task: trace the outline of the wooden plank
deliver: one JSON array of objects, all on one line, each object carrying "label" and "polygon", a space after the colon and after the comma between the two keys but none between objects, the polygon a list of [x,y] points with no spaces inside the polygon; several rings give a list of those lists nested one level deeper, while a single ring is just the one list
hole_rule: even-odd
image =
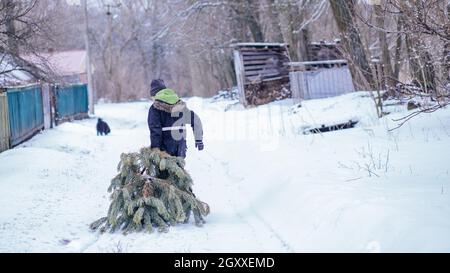
[{"label": "wooden plank", "polygon": [[266,53],[263,53],[259,54],[253,54],[243,55],[245,61],[246,60],[251,60],[255,58],[264,58],[268,59],[270,58],[278,60],[287,60],[284,62],[290,62],[289,57],[283,54],[276,54]]},{"label": "wooden plank", "polygon": [[284,76],[280,76],[274,77],[264,78],[263,81],[264,82],[279,80],[286,78],[286,79],[290,76],[286,75],[282,75]]},{"label": "wooden plank", "polygon": [[41,88],[42,88],[43,109],[44,117],[44,129],[50,129],[51,127],[52,120],[51,113],[50,94],[50,85],[48,84],[43,84]]},{"label": "wooden plank", "polygon": [[264,82],[268,82],[278,80],[280,80],[284,78],[288,78],[288,76],[272,76],[270,77],[253,77],[251,81],[246,82],[246,85],[257,83]]},{"label": "wooden plank", "polygon": [[249,71],[261,70],[270,69],[276,69],[278,70],[282,68],[283,67],[278,66],[274,64],[268,64],[264,65],[261,65],[245,66],[245,70],[246,72]]},{"label": "wooden plank", "polygon": [[[272,58],[270,59],[263,59],[251,60],[255,62],[256,63],[245,65],[243,66],[246,68],[248,68],[254,66],[271,66],[269,65],[275,66],[289,70],[290,68],[290,66],[285,64],[287,63],[285,59],[282,59]],[[244,60],[244,64],[245,64],[249,61]]]},{"label": "wooden plank", "polygon": [[243,62],[246,63],[249,61],[260,61],[267,62],[273,60],[278,60],[278,58],[273,56],[246,56],[248,57],[243,57]]},{"label": "wooden plank", "polygon": [[241,53],[245,55],[269,53],[276,54],[283,54],[287,51],[280,49],[244,49],[240,51],[242,52]]},{"label": "wooden plank", "polygon": [[264,65],[268,63],[273,63],[273,61],[269,60],[256,60],[254,61],[245,61],[244,64],[245,68],[246,66],[257,65]]},{"label": "wooden plank", "polygon": [[288,45],[284,43],[272,43],[254,42],[248,42],[246,43],[239,43],[233,44],[230,46],[235,47],[241,49],[248,47],[271,47],[280,48],[284,48]]},{"label": "wooden plank", "polygon": [[4,151],[10,148],[10,143],[9,112],[8,107],[7,94],[5,93],[0,93],[0,152]]},{"label": "wooden plank", "polygon": [[347,64],[348,62],[348,61],[344,59],[339,59],[341,60],[334,60],[316,61],[297,62],[290,62],[286,63],[286,65],[293,66],[301,66],[314,65],[333,64]]},{"label": "wooden plank", "polygon": [[244,57],[245,60],[245,57],[262,56],[270,57],[274,57],[279,58],[280,56],[284,56],[286,55],[280,52],[242,52],[242,54]]},{"label": "wooden plank", "polygon": [[285,51],[269,50],[251,50],[247,51],[241,51],[241,52],[243,56],[254,55],[262,55],[266,54],[279,55],[285,55],[286,52]]},{"label": "wooden plank", "polygon": [[241,54],[237,49],[233,51],[235,68],[236,77],[238,88],[239,100],[245,107],[247,104],[245,96],[244,84],[245,80],[243,68],[244,67],[243,62],[243,60]]},{"label": "wooden plank", "polygon": [[264,76],[275,75],[279,75],[284,74],[278,71],[270,70],[263,71],[265,70],[256,70],[258,71],[253,71],[245,72],[245,76],[247,77],[252,76],[259,76],[257,75]]},{"label": "wooden plank", "polygon": [[248,80],[244,83],[247,84],[249,84],[257,82],[266,81],[266,80],[268,81],[276,79],[288,78],[288,76],[286,75],[272,74],[274,75],[256,76],[252,76],[245,78]]},{"label": "wooden plank", "polygon": [[288,69],[281,67],[274,67],[272,68],[261,69],[249,70],[245,69],[245,74],[246,76],[250,75],[254,75],[271,73],[275,73],[284,74],[288,75],[289,71]]},{"label": "wooden plank", "polygon": [[269,50],[281,50],[284,48],[280,47],[243,47],[238,49],[241,51],[259,51],[257,50],[261,51],[266,50],[266,51]]}]

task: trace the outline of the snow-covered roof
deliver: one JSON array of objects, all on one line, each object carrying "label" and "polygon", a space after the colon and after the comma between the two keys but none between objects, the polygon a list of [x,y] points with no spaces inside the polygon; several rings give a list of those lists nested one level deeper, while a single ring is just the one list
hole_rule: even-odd
[{"label": "snow-covered roof", "polygon": [[284,43],[253,43],[247,42],[249,43],[238,43],[230,45],[233,47],[284,47],[288,45]]},{"label": "snow-covered roof", "polygon": [[328,60],[314,61],[296,62],[291,62],[287,63],[287,65],[294,66],[303,66],[312,65],[331,64],[347,64],[348,62],[347,60],[343,59],[339,59],[337,60]]},{"label": "snow-covered roof", "polygon": [[25,71],[10,58],[8,56],[4,56],[3,60],[0,63],[0,86],[4,87],[7,86],[13,86],[25,84],[35,82],[36,80],[31,74]]},{"label": "snow-covered roof", "polygon": [[313,45],[320,45],[331,46],[335,46],[341,42],[341,40],[340,39],[336,39],[330,42],[330,41],[311,42],[310,44]]},{"label": "snow-covered roof", "polygon": [[75,50],[73,51],[66,51],[46,53],[41,53],[37,55],[32,55],[24,56],[24,58],[32,63],[45,70],[46,67],[48,67],[55,73],[61,76],[66,76],[86,73],[86,50]]}]

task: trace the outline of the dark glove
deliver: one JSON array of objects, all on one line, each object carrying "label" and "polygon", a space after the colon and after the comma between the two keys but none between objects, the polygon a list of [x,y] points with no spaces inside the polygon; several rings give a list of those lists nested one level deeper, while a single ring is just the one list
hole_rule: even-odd
[{"label": "dark glove", "polygon": [[202,151],[204,149],[204,145],[202,140],[196,140],[195,143],[195,147],[200,151]]}]

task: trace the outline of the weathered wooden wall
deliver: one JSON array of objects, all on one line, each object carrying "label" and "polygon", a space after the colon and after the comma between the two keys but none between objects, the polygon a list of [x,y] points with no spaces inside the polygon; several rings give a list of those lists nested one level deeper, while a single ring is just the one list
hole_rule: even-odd
[{"label": "weathered wooden wall", "polygon": [[283,64],[290,61],[286,53],[286,49],[281,47],[277,48],[242,48],[241,51],[243,58],[245,80],[245,84],[263,81],[268,81],[273,79],[277,80],[279,77],[288,76],[289,68]]},{"label": "weathered wooden wall", "polygon": [[243,69],[244,67],[242,55],[240,54],[239,50],[234,50],[234,61],[236,77],[237,77],[238,93],[240,102],[244,105],[246,105],[247,101],[246,103],[244,88],[245,84],[244,73]]},{"label": "weathered wooden wall", "polygon": [[308,61],[320,61],[333,60],[342,59],[343,55],[341,51],[340,51],[337,43],[336,43],[317,42],[319,43],[312,43],[308,45]]},{"label": "weathered wooden wall", "polygon": [[249,43],[247,44],[239,44],[235,45],[234,58],[235,56],[235,68],[237,79],[240,98],[241,102],[246,106],[252,106],[264,104],[276,100],[290,97],[289,80],[289,67],[287,64],[290,60],[288,53],[287,46],[283,44]]},{"label": "weathered wooden wall", "polygon": [[7,150],[10,146],[10,135],[8,106],[7,96],[6,93],[0,93],[0,152]]}]

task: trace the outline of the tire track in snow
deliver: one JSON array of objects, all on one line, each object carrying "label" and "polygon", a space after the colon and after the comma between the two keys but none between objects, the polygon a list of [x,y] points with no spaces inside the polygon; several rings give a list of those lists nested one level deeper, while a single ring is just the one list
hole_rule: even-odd
[{"label": "tire track in snow", "polygon": [[289,252],[290,252],[294,253],[295,251],[280,235],[279,233],[275,231],[271,225],[263,218],[260,215],[252,206],[251,208],[255,216],[265,225],[267,229],[269,229],[272,234],[280,241],[285,249]]},{"label": "tire track in snow", "polygon": [[[272,236],[268,235],[265,237],[272,237],[276,239],[280,244],[286,252],[296,252],[267,221],[258,213],[254,207],[249,204],[247,204],[253,218],[266,230],[266,234],[271,234]],[[216,157],[207,152],[207,155],[213,159],[216,163],[221,165],[223,172],[229,179],[226,179],[227,183],[226,188],[231,189],[233,196],[241,196],[242,191],[235,189],[236,184],[239,189],[240,188],[239,184],[235,183],[232,186],[230,182],[242,181],[245,179],[242,177],[238,177],[232,174],[231,173],[229,165],[229,162],[222,161]],[[257,232],[259,227],[255,227],[251,222],[246,219],[249,217],[245,217],[240,211],[239,213],[241,207],[242,209],[242,204],[238,205],[235,200],[231,200],[233,201],[231,204],[235,212],[236,216],[244,222],[252,230],[252,234],[261,246],[261,242],[257,238]],[[243,198],[236,198],[241,200],[245,200],[244,196]]]}]

